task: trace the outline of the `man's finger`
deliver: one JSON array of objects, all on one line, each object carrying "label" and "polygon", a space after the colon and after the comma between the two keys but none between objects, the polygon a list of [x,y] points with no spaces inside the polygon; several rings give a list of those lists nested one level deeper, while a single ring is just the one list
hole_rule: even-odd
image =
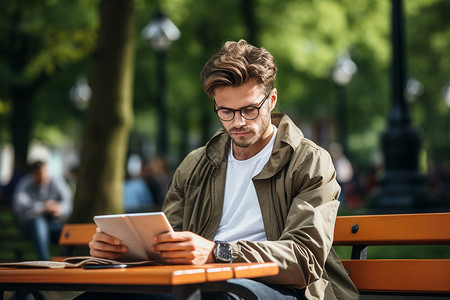
[{"label": "man's finger", "polygon": [[98,241],[94,240],[90,242],[89,241],[89,245],[90,249],[102,251],[109,252],[123,253],[128,251],[128,249],[126,246],[122,245],[114,245]]},{"label": "man's finger", "polygon": [[171,242],[163,242],[155,244],[152,247],[152,251],[158,252],[165,251],[169,251],[188,250],[193,250],[194,248],[192,245],[184,242],[175,242],[169,241]]},{"label": "man's finger", "polygon": [[108,259],[117,259],[121,257],[122,253],[112,252],[101,251],[93,249],[91,249],[90,252],[91,256],[96,257]]},{"label": "man's finger", "polygon": [[93,241],[94,240],[110,244],[115,245],[121,245],[121,243],[120,239],[117,238],[102,232],[97,228],[96,232],[93,237]]},{"label": "man's finger", "polygon": [[168,232],[166,233],[162,233],[157,235],[153,238],[155,242],[159,243],[166,242],[177,242],[185,241],[191,239],[191,234],[190,236],[189,232]]}]

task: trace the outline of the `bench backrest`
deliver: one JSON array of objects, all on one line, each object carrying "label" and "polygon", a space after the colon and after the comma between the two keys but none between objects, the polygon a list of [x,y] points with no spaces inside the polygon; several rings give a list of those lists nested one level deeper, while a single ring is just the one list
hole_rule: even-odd
[{"label": "bench backrest", "polygon": [[446,245],[450,245],[450,213],[425,213],[423,214],[407,214],[385,215],[344,216],[339,216],[336,221],[334,239],[334,245],[340,246],[347,245]]},{"label": "bench backrest", "polygon": [[59,240],[59,245],[64,246],[86,246],[91,240],[96,230],[96,224],[92,223],[85,223],[83,224],[65,224],[61,233]]}]

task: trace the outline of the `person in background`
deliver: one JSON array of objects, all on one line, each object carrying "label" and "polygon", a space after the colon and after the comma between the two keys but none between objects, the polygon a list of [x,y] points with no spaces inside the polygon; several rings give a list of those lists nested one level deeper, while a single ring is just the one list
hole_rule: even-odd
[{"label": "person in background", "polygon": [[126,170],[126,176],[123,189],[124,209],[126,213],[135,213],[142,212],[154,209],[154,198],[151,187],[147,183],[147,178],[148,176],[145,171],[146,169],[142,162],[141,156],[137,154],[131,154],[128,159]]},{"label": "person in background", "polygon": [[[152,239],[157,243],[151,248],[170,264],[184,264],[274,262],[279,266],[279,275],[255,280],[245,279],[233,279],[228,282],[250,289],[260,299],[358,299],[358,293],[332,247],[335,221],[339,205],[338,197],[340,189],[330,155],[325,150],[303,136],[302,132],[286,114],[272,114],[278,99],[278,93],[274,85],[277,69],[273,56],[265,49],[252,46],[244,40],[236,42],[226,42],[220,51],[206,62],[201,73],[204,91],[213,101],[212,106],[223,128],[218,131],[205,146],[191,152],[176,170],[163,205],[163,209],[175,232],[158,234]],[[128,249],[118,239],[97,230],[89,244],[91,256],[113,259],[119,259]],[[77,299],[162,299],[161,295],[102,294],[84,293]],[[228,299],[238,299],[235,295],[228,293]],[[163,295],[166,300],[171,295]]]},{"label": "person in background", "polygon": [[143,173],[143,177],[146,181],[153,195],[153,198],[157,207],[161,207],[163,203],[169,187],[169,183],[171,178],[171,173],[169,163],[167,158],[161,157],[156,157],[148,162],[144,167]]},{"label": "person in background", "polygon": [[51,178],[48,172],[46,164],[42,161],[37,161],[31,164],[29,174],[25,175],[18,183],[15,189],[13,199],[13,210],[17,218],[20,225],[27,236],[31,238],[36,252],[40,260],[50,260],[50,243],[58,241],[62,228],[64,218],[68,217],[72,210],[73,193],[70,187],[64,178]]},{"label": "person in background", "polygon": [[336,176],[338,182],[342,187],[340,195],[338,200],[342,203],[345,203],[347,198],[352,191],[351,190],[353,189],[352,185],[353,175],[354,177],[353,167],[351,163],[345,154],[341,145],[337,143],[332,143],[329,148],[330,154],[337,173]]}]

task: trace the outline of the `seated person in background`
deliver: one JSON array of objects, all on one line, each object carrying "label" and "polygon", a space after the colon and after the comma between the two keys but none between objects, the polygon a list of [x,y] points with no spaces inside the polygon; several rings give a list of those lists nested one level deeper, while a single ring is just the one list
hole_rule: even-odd
[{"label": "seated person in background", "polygon": [[123,191],[124,203],[125,213],[135,213],[147,211],[150,209],[153,209],[154,203],[153,197],[149,187],[146,182],[141,176],[129,178],[125,181]]},{"label": "seated person in background", "polygon": [[57,242],[63,226],[62,219],[69,216],[72,210],[72,190],[64,178],[50,178],[46,164],[41,161],[36,161],[31,165],[29,174],[20,179],[16,187],[13,198],[13,209],[18,219],[19,223],[27,236],[31,238],[35,249],[40,260],[50,260],[50,242]]},{"label": "seated person in background", "polygon": [[150,161],[144,166],[143,171],[143,177],[146,181],[153,195],[154,202],[157,207],[162,207],[165,197],[167,193],[172,174],[171,173],[168,159],[163,157],[156,157]]},{"label": "seated person in background", "polygon": [[[249,288],[261,299],[358,299],[358,293],[332,247],[335,222],[339,204],[338,198],[340,190],[330,155],[323,149],[304,137],[300,130],[286,114],[271,114],[277,102],[277,90],[273,87],[277,69],[272,55],[263,48],[257,48],[240,39],[240,42],[227,42],[220,51],[206,63],[201,73],[204,91],[213,99],[214,110],[223,126],[205,146],[191,152],[176,170],[170,187],[164,202],[163,209],[175,231],[154,236],[156,243],[152,250],[158,252],[169,264],[201,264],[219,262],[276,262],[281,272],[276,276],[256,279],[233,279],[229,282]],[[89,245],[92,256],[114,259],[119,259],[127,249],[116,238],[97,231]],[[79,299],[161,299],[159,295],[119,295],[86,293],[81,295]],[[229,294],[229,298],[235,299],[235,295]]]},{"label": "seated person in background", "polygon": [[124,209],[126,213],[135,213],[153,210],[155,201],[151,189],[147,183],[147,177],[148,177],[142,164],[142,160],[140,156],[136,154],[132,154],[128,159],[126,171],[126,178],[123,189],[123,197]]}]

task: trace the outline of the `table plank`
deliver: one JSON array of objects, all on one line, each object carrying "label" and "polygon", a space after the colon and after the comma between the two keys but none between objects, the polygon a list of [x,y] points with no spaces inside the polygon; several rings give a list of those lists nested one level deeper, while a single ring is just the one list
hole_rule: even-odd
[{"label": "table plank", "polygon": [[30,283],[43,284],[47,283],[62,284],[110,284],[137,285],[181,285],[186,284],[201,283],[209,281],[224,281],[233,278],[251,278],[275,275],[278,274],[278,266],[274,263],[239,263],[235,264],[209,264],[192,266],[184,265],[144,266],[138,266],[129,268],[117,269],[91,269],[87,270],[80,268],[52,269],[34,268],[0,268],[0,283]]},{"label": "table plank", "polygon": [[0,283],[44,283],[67,284],[121,284],[125,285],[129,284],[140,285],[177,285],[184,284],[201,283],[206,281],[206,274],[205,269],[199,268],[192,268],[188,266],[141,266],[137,267],[118,269],[93,269],[87,270],[79,268],[61,269],[32,269],[0,268]]},{"label": "table plank", "polygon": [[69,268],[65,269],[29,268],[0,268],[0,300],[2,291],[54,291],[58,290],[64,291],[115,292],[154,293],[171,293],[178,299],[190,299],[202,290],[220,292],[231,292],[252,299],[256,299],[253,293],[238,286],[230,285],[227,280],[233,278],[251,278],[278,274],[278,266],[274,263],[252,264],[211,264],[192,266],[187,265],[161,266],[138,266],[129,268],[95,269]]},{"label": "table plank", "polygon": [[234,274],[234,278],[250,278],[270,276],[277,275],[279,271],[279,266],[275,263],[253,264],[248,264],[242,263],[244,264],[234,264],[233,268]]}]

